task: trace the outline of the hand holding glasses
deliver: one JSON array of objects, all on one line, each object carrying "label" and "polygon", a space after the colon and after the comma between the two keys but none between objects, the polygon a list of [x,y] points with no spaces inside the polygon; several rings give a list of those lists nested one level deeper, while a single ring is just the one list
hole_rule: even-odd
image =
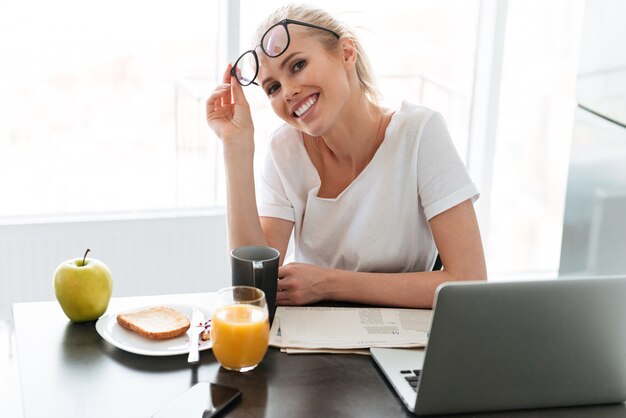
[{"label": "hand holding glasses", "polygon": [[[285,19],[270,27],[262,36],[260,45],[242,54],[237,60],[232,68],[224,73],[222,84],[218,85],[208,98],[206,104],[207,122],[219,138],[225,143],[235,140],[239,141],[245,139],[252,143],[253,127],[249,107],[241,87],[253,84],[258,74],[259,64],[256,48],[260,46],[262,51],[269,57],[274,58],[283,54],[289,46],[291,40],[288,25],[293,24],[322,30],[331,34],[337,39],[341,38],[339,34],[327,28],[312,24],[289,19]],[[236,85],[231,85],[231,76],[237,80]]]},{"label": "hand holding glasses", "polygon": [[[261,39],[261,43],[257,46],[270,58],[275,58],[283,54],[289,46],[290,42],[290,36],[288,28],[288,24],[293,24],[323,30],[329,32],[339,40],[340,35],[330,29],[320,26],[304,22],[288,19],[284,19],[269,28],[264,34]],[[254,49],[244,52],[237,60],[231,70],[231,75],[243,86],[247,86],[251,84],[258,84],[254,82],[258,74],[259,66],[259,62],[255,47]]]}]

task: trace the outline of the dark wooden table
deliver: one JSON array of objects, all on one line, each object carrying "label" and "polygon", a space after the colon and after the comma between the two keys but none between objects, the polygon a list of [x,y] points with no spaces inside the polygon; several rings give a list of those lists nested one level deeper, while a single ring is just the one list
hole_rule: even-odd
[{"label": "dark wooden table", "polygon": [[[412,416],[403,406],[368,356],[319,354],[287,355],[271,347],[262,363],[254,371],[243,374],[227,371],[220,367],[210,350],[201,352],[199,365],[192,366],[187,363],[187,356],[152,357],[133,354],[120,350],[102,339],[95,329],[95,323],[71,324],[56,301],[14,304],[13,309],[24,411],[25,417],[117,417],[148,417],[199,381],[217,382],[238,388],[242,391],[242,398],[228,413],[228,417],[395,417]],[[626,417],[626,406],[620,404],[601,406],[467,415],[481,417]],[[213,294],[203,294],[116,298],[112,300],[109,309],[115,310],[163,302],[209,303]]]}]

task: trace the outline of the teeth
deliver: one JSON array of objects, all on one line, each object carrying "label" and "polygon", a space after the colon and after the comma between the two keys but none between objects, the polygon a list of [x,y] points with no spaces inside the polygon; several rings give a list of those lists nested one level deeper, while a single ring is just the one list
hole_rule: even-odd
[{"label": "teeth", "polygon": [[316,102],[317,98],[318,97],[311,97],[311,98],[307,100],[304,104],[297,109],[295,110],[295,114],[299,117],[303,115],[305,112],[309,110],[312,105]]}]

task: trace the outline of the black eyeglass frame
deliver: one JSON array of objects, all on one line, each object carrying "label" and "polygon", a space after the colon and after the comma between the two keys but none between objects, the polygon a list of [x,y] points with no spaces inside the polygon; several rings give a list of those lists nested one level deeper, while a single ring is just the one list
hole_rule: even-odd
[{"label": "black eyeglass frame", "polygon": [[[256,47],[241,54],[232,67],[230,73],[237,81],[241,86],[248,86],[252,84],[258,85],[254,80],[256,79],[259,69],[259,63],[258,56],[256,52],[256,48],[260,47],[263,52],[270,58],[277,58],[286,52],[290,44],[291,37],[288,28],[289,23],[307,27],[323,30],[332,34],[338,39],[341,37],[333,30],[321,26],[305,22],[289,19],[285,19],[269,27],[262,37],[260,44]],[[277,26],[283,26],[287,35],[287,42],[283,50],[279,54],[272,56],[263,48],[264,40],[268,33]],[[236,69],[241,59],[249,53],[253,55],[255,62],[256,70],[254,75],[249,83],[244,83],[237,77],[235,69]]]}]

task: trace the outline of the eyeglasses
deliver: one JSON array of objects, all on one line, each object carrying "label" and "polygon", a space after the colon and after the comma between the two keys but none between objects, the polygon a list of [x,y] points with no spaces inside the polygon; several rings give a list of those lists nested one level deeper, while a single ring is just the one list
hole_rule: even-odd
[{"label": "eyeglasses", "polygon": [[[284,19],[269,28],[264,34],[261,39],[261,43],[257,46],[270,58],[275,58],[280,56],[288,49],[290,42],[290,36],[287,25],[292,24],[319,29],[330,33],[339,39],[340,35],[330,29],[320,26],[304,22],[288,19]],[[255,47],[254,49],[244,52],[237,60],[231,70],[231,75],[243,86],[247,86],[251,84],[258,84],[254,82],[258,74],[259,66],[259,62]]]}]

